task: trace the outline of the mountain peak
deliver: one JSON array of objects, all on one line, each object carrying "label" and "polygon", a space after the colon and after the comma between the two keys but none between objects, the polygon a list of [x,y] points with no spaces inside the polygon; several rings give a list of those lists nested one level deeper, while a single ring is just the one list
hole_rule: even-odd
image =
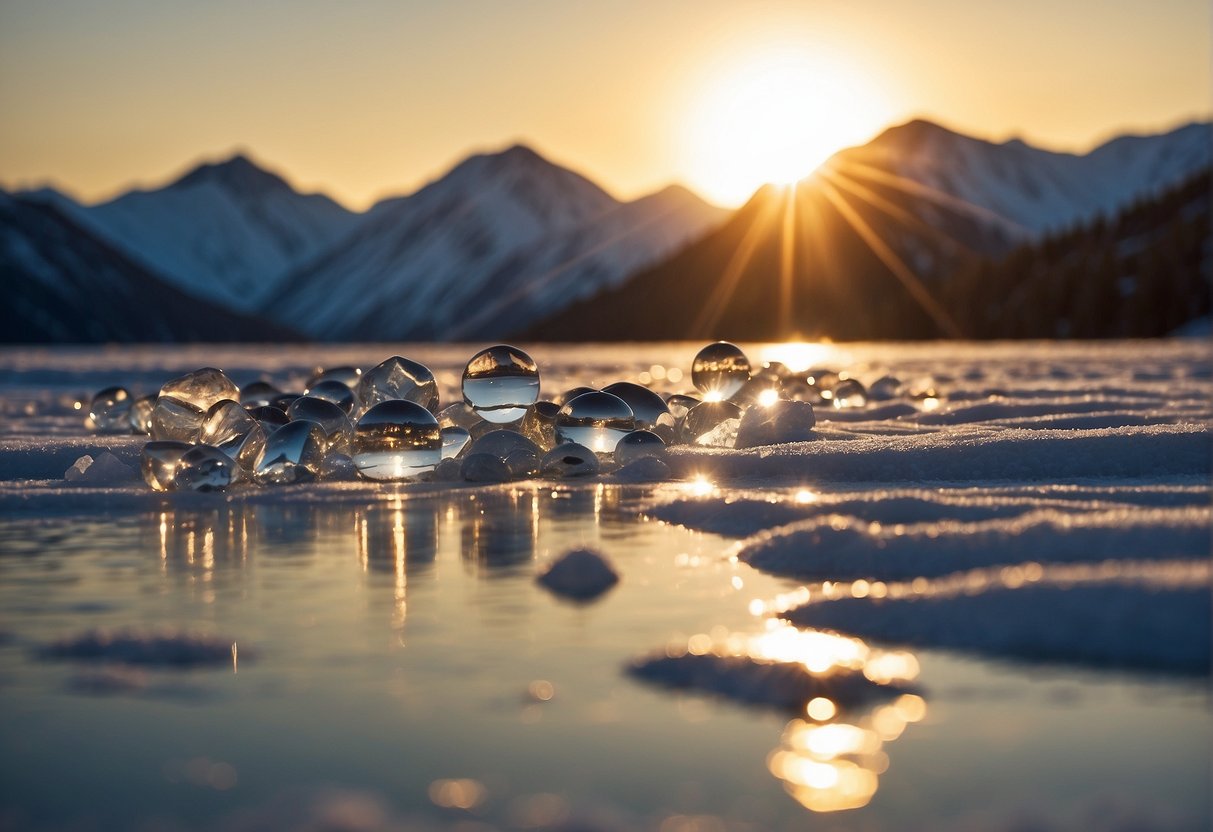
[{"label": "mountain peak", "polygon": [[243,192],[263,192],[291,187],[282,178],[260,167],[242,152],[237,152],[222,161],[201,163],[170,187],[188,187],[209,182],[215,182],[227,188]]}]

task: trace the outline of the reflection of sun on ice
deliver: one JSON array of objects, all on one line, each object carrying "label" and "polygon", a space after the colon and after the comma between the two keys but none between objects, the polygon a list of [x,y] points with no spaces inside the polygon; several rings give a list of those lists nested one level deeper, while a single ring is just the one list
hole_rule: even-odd
[{"label": "reflection of sun on ice", "polygon": [[868,140],[888,116],[859,73],[845,66],[810,43],[771,44],[767,42],[721,65],[702,85],[703,90],[686,123],[688,131],[683,144],[690,156],[690,183],[711,198],[726,204],[740,204],[764,183],[789,184],[809,175],[836,150]]}]

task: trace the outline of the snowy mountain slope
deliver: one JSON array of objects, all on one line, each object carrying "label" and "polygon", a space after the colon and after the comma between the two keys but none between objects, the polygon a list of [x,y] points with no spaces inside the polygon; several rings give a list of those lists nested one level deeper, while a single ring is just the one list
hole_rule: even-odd
[{"label": "snowy mountain slope", "polygon": [[[348,232],[359,217],[321,194],[300,194],[279,176],[264,170],[241,154],[221,162],[203,164],[168,186],[151,191],[133,190],[111,201],[92,206],[76,206],[71,212],[73,217],[182,290],[243,312],[255,309],[288,269],[312,256]],[[65,197],[59,196],[50,202],[64,208]]]},{"label": "snowy mountain slope", "polygon": [[729,212],[708,204],[685,188],[675,185],[631,202],[621,204],[569,231],[551,236],[511,256],[497,268],[489,280],[496,285],[511,287],[452,325],[446,336],[455,340],[479,337],[500,338],[549,314],[557,314],[572,303],[618,285],[630,275],[690,243],[724,221]]},{"label": "snowy mountain slope", "polygon": [[514,310],[532,316],[560,308],[555,304],[618,281],[642,263],[655,261],[715,221],[719,213],[687,192],[672,191],[624,206],[586,178],[549,162],[527,147],[515,146],[498,153],[473,156],[415,194],[377,204],[357,229],[339,244],[284,279],[281,288],[262,306],[264,313],[323,339],[447,340],[453,337],[489,337]]},{"label": "snowy mountain slope", "polygon": [[868,144],[839,152],[828,163],[841,174],[876,169],[937,191],[942,197],[959,199],[1004,221],[1009,229],[1019,229],[1022,236],[1035,236],[1112,213],[1136,198],[1153,195],[1193,175],[1213,160],[1213,124],[1193,123],[1160,135],[1117,137],[1085,155],[1052,152],[1015,140],[997,144],[966,136],[922,119],[888,129]]},{"label": "snowy mountain slope", "polygon": [[24,200],[0,193],[0,278],[4,287],[4,303],[0,305],[0,340],[7,342],[38,342],[292,340],[298,337],[281,327],[230,312],[175,289],[49,203]]}]

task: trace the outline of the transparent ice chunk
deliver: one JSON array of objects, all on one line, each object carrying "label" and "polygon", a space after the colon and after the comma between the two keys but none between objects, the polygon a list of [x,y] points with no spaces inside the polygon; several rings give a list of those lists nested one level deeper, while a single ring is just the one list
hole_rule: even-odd
[{"label": "transparent ice chunk", "polygon": [[236,477],[236,465],[228,455],[216,447],[202,444],[193,446],[183,453],[176,466],[173,481],[173,490],[206,492],[220,491],[228,487]]},{"label": "transparent ice chunk", "polygon": [[217,402],[227,399],[238,401],[240,396],[239,389],[222,371],[211,367],[204,367],[172,380],[163,385],[160,391],[161,397],[171,397],[190,406],[199,413],[205,413]]},{"label": "transparent ice chunk", "polygon": [[462,427],[453,426],[442,428],[442,459],[452,459],[458,457],[471,440],[471,436],[468,430]]},{"label": "transparent ice chunk", "polygon": [[863,384],[853,377],[841,380],[833,386],[830,397],[836,409],[858,408],[866,407],[867,402],[867,391]]},{"label": "transparent ice chunk", "polygon": [[149,434],[151,430],[151,416],[155,406],[157,398],[157,394],[150,394],[139,397],[132,402],[128,417],[131,430],[137,434]]},{"label": "transparent ice chunk", "polygon": [[636,427],[635,419],[630,407],[620,398],[609,393],[598,391],[591,391],[577,396],[564,404],[557,417],[555,431],[557,441],[562,444],[571,442],[585,446],[599,454],[612,454],[620,439]]},{"label": "transparent ice chunk", "polygon": [[308,395],[296,399],[287,410],[287,414],[291,421],[304,420],[314,422],[320,426],[325,438],[326,450],[338,453],[348,453],[352,449],[353,426],[346,413],[341,407],[329,401]]},{"label": "transparent ice chunk", "polygon": [[469,453],[488,453],[504,460],[510,453],[520,450],[536,455],[540,453],[537,445],[517,431],[506,429],[497,429],[481,436],[473,441],[472,445],[469,449]]},{"label": "transparent ice chunk", "polygon": [[[735,435],[741,416],[741,408],[729,401],[706,401],[700,403],[689,411],[680,426],[680,439],[686,443],[708,444],[714,446],[727,446],[723,442],[730,430]],[[725,423],[734,422],[732,427]]]},{"label": "transparent ice chunk", "polygon": [[495,483],[506,482],[513,478],[509,466],[500,458],[490,453],[471,453],[463,459],[461,465],[461,475],[463,480],[470,482]]},{"label": "transparent ice chunk", "polygon": [[465,402],[487,421],[498,424],[513,423],[524,417],[527,407],[537,400],[540,388],[540,379],[537,365],[525,352],[508,345],[496,345],[482,350],[469,360],[462,377],[462,393]]},{"label": "transparent ice chunk", "polygon": [[285,411],[272,405],[248,408],[249,415],[261,425],[267,436],[271,434],[280,427],[287,424],[290,420]]},{"label": "transparent ice chunk", "polygon": [[520,432],[543,450],[549,450],[556,445],[555,434],[555,423],[561,407],[554,402],[544,401],[537,401],[528,408],[519,428]]},{"label": "transparent ice chunk", "polygon": [[132,404],[132,395],[124,388],[116,386],[102,389],[91,400],[86,425],[89,429],[101,433],[129,433],[131,429],[129,415]]},{"label": "transparent ice chunk", "polygon": [[177,465],[185,452],[191,449],[192,445],[186,442],[170,441],[152,441],[145,444],[141,454],[140,470],[143,478],[154,491],[167,491],[172,488]]},{"label": "transparent ice chunk", "polygon": [[317,477],[325,458],[327,443],[323,429],[317,423],[299,419],[281,427],[268,437],[262,454],[255,467],[255,477],[258,482],[266,484],[287,484],[312,481]]},{"label": "transparent ice chunk", "polygon": [[416,477],[434,468],[442,458],[443,443],[441,430],[435,417],[427,408],[413,401],[398,400],[385,400],[374,406],[359,419],[355,430],[354,461],[361,475],[369,479],[382,480],[398,480]]},{"label": "transparent ice chunk", "polygon": [[432,372],[422,364],[399,356],[393,356],[361,375],[357,393],[361,407],[366,411],[383,402],[393,400],[403,400],[415,403],[432,412],[437,412],[439,396],[436,380]]},{"label": "transparent ice chunk", "polygon": [[747,410],[741,420],[734,447],[747,448],[808,440],[814,438],[815,417],[813,406],[807,401],[778,401],[768,406],[755,406]]},{"label": "transparent ice chunk", "polygon": [[328,402],[338,407],[347,415],[352,413],[356,404],[356,397],[354,391],[344,383],[335,379],[325,379],[307,388],[306,396]]},{"label": "transparent ice chunk", "polygon": [[252,471],[265,446],[266,434],[258,421],[251,416],[245,408],[235,401],[225,400],[215,404],[205,416],[201,426],[200,437],[203,443],[217,447],[226,453],[243,469]]},{"label": "transparent ice chunk", "polygon": [[194,443],[198,441],[205,412],[184,401],[171,396],[159,395],[150,417],[150,436],[155,440],[173,440]]},{"label": "transparent ice chunk", "polygon": [[896,377],[889,375],[885,375],[875,380],[868,388],[868,394],[871,399],[877,401],[886,401],[896,398],[901,394],[903,387],[902,382]]},{"label": "transparent ice chunk", "polygon": [[258,380],[245,385],[240,389],[238,402],[242,405],[248,407],[267,406],[283,393],[272,384],[263,380]]},{"label": "transparent ice chunk", "polygon": [[694,359],[692,366],[692,384],[706,396],[718,399],[727,399],[736,394],[750,378],[751,365],[742,350],[734,344],[723,341],[718,341],[701,349]]},{"label": "transparent ice chunk", "polygon": [[343,365],[326,369],[317,368],[307,383],[306,388],[310,390],[322,382],[332,380],[342,383],[352,390],[357,390],[362,376],[362,370],[356,367]]}]

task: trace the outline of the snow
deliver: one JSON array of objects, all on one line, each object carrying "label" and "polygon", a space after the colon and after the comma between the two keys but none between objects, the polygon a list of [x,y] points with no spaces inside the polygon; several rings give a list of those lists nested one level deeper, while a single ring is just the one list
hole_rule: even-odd
[{"label": "snow", "polygon": [[373,208],[350,236],[289,276],[283,289],[263,304],[265,314],[320,338],[455,339],[473,332],[482,337],[518,330],[531,321],[599,289],[615,285],[641,267],[662,258],[723,219],[724,212],[675,187],[629,203],[620,203],[586,178],[551,163],[520,145],[496,154],[476,155],[412,195],[383,202]]},{"label": "snow", "polygon": [[873,166],[901,177],[913,185],[925,186],[941,203],[967,205],[976,216],[999,220],[1007,229],[1034,236],[1114,213],[1134,199],[1150,195],[1177,184],[1213,162],[1212,125],[1196,122],[1157,136],[1121,136],[1083,155],[1048,151],[1014,140],[999,144],[959,134],[923,120],[892,128],[865,146],[840,152],[834,161],[844,173],[848,166]]},{"label": "snow", "polygon": [[591,601],[603,594],[619,581],[618,573],[602,554],[588,549],[574,549],[557,558],[537,579],[539,583],[554,593],[576,601]]}]

